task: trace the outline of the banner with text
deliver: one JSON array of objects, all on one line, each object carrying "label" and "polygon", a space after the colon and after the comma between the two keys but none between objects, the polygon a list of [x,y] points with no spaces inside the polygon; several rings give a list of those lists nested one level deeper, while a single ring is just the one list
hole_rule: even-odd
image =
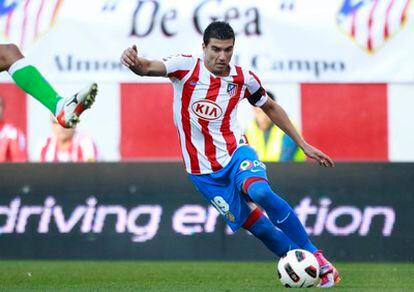
[{"label": "banner with text", "polygon": [[[259,241],[244,230],[232,233],[214,208],[208,205],[191,185],[179,163],[113,163],[107,164],[40,164],[0,165],[0,259],[16,258],[119,259],[249,259],[262,260],[275,258]],[[411,226],[411,207],[414,203],[413,184],[414,169],[413,164],[339,164],[335,170],[322,169],[314,164],[268,164],[268,173],[272,187],[291,204],[316,245],[324,250],[333,259],[344,261],[414,261],[414,250],[405,248],[414,245],[414,237]]]},{"label": "banner with text", "polygon": [[151,0],[126,1],[106,0],[53,0],[9,1],[1,0],[0,5],[0,41],[16,43],[31,60],[45,71],[52,80],[142,81],[120,65],[119,59],[123,50],[134,43],[138,45],[140,55],[152,59],[157,59],[179,53],[187,53],[202,56],[202,32],[211,21],[219,19],[229,22],[235,30],[236,40],[233,61],[254,71],[267,82],[414,82],[414,60],[411,55],[414,50],[414,14],[411,0],[354,1],[350,0],[244,0],[179,0],[175,1]]}]

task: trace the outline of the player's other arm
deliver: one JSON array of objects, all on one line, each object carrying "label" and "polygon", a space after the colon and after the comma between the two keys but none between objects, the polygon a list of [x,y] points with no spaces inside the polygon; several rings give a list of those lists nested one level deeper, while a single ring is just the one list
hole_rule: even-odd
[{"label": "player's other arm", "polygon": [[308,157],[316,160],[322,165],[326,167],[333,167],[334,163],[330,157],[318,149],[311,145],[307,143],[295,128],[282,107],[274,101],[269,98],[267,98],[266,102],[260,107],[272,121],[275,125],[282,129],[285,133],[291,137],[304,152]]},{"label": "player's other arm", "polygon": [[121,63],[130,69],[131,71],[140,76],[159,76],[163,77],[166,76],[167,72],[165,65],[162,61],[154,60],[148,60],[144,58],[138,56],[138,51],[136,45],[132,45],[134,46],[128,48],[123,51],[121,58]]}]

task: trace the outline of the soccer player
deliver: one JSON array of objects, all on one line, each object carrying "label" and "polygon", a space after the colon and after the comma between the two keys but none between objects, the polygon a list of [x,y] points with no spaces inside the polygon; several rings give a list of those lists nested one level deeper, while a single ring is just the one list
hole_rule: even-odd
[{"label": "soccer player", "polygon": [[[305,142],[295,129],[282,108],[268,97],[257,76],[252,72],[230,64],[235,42],[234,30],[226,22],[213,22],[205,29],[202,46],[204,54],[201,59],[186,55],[180,55],[162,60],[148,60],[139,56],[135,45],[126,49],[121,56],[121,62],[137,75],[144,76],[163,76],[171,79],[174,89],[174,121],[178,131],[185,166],[191,180],[195,186],[212,205],[223,215],[226,222],[234,231],[242,227],[248,230],[278,256],[282,256],[291,249],[302,248],[314,253],[321,267],[321,276],[320,287],[329,287],[340,281],[339,274],[333,266],[311,242],[303,226],[288,203],[271,190],[267,178],[265,165],[258,159],[255,151],[249,146],[236,119],[237,104],[245,97],[253,105],[262,109],[272,121],[292,138],[308,157],[316,160],[325,167],[333,167],[334,163],[326,154]],[[261,206],[266,212],[269,218],[263,215],[257,205]]]},{"label": "soccer player", "polygon": [[19,48],[13,44],[0,44],[0,73],[7,70],[10,75],[18,87],[19,87],[27,93],[31,95],[52,112],[56,117],[60,125],[66,128],[73,128],[79,121],[79,117],[85,109],[90,108],[94,101],[97,93],[97,84],[93,83],[73,96],[64,98],[58,94],[42,75],[35,66],[31,65],[29,61],[25,58]]}]

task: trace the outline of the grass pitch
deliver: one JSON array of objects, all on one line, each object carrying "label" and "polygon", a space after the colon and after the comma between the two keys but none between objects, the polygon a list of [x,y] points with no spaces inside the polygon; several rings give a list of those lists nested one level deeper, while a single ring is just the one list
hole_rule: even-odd
[{"label": "grass pitch", "polygon": [[[193,261],[179,262],[170,262],[155,261],[151,262],[137,261],[7,261],[0,261],[0,291],[21,291],[25,290],[38,291],[126,291],[221,291],[226,292],[235,291],[278,291],[285,290],[278,281],[275,270],[276,263],[270,262],[197,262]],[[414,291],[414,264],[403,264],[343,263],[336,265],[340,272],[343,279],[339,286],[334,288],[338,291]]]}]

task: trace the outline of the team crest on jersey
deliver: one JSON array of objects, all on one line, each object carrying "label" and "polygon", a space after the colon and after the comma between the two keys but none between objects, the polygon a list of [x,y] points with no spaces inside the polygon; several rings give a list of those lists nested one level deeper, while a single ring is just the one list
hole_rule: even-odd
[{"label": "team crest on jersey", "polygon": [[194,102],[191,107],[194,113],[200,118],[208,121],[215,120],[221,117],[223,112],[223,111],[219,105],[218,105],[214,102],[210,100],[201,100]]},{"label": "team crest on jersey", "polygon": [[227,86],[227,92],[231,98],[232,97],[235,96],[237,92],[238,86],[238,85],[233,83],[229,83]]}]

